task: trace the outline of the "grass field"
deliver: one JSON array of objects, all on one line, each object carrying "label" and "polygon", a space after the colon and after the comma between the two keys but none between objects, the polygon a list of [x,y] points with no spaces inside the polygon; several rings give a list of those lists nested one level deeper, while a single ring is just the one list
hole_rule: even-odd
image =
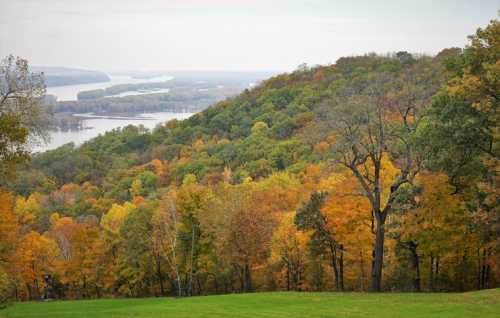
[{"label": "grass field", "polygon": [[407,317],[451,317],[455,318],[466,317],[500,317],[500,289],[459,294],[395,293],[369,294],[363,293],[304,293],[284,292],[195,297],[179,299],[165,298],[130,299],[114,299],[79,301],[62,301],[42,303],[18,303],[0,312],[0,317],[12,318],[17,317],[77,318],[82,317],[105,317],[109,318],[126,317],[170,317],[175,318],[198,317],[253,317],[309,317],[313,318],[362,317],[372,318]]}]

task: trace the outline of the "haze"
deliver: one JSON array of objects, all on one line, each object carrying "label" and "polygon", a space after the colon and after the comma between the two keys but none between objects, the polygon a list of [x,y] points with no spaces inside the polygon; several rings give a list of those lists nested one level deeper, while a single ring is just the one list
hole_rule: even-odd
[{"label": "haze", "polygon": [[500,4],[499,0],[397,1],[367,1],[277,0],[273,1],[205,0],[155,0],[143,1],[121,0],[0,0],[0,55],[14,54],[27,58],[33,65],[64,66],[104,70],[290,70],[304,62],[313,65],[331,63],[342,56],[375,52],[381,53],[401,50],[433,54],[445,47],[464,46],[466,36],[473,33],[478,26],[484,26],[497,15]]}]

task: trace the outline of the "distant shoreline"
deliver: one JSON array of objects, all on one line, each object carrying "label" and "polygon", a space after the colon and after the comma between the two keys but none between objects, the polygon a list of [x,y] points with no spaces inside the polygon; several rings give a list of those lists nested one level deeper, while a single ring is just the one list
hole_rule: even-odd
[{"label": "distant shoreline", "polygon": [[[142,116],[149,113],[140,112],[138,113],[73,113],[72,116],[84,119],[103,119],[124,120],[155,120],[155,118]],[[169,113],[173,113],[178,114],[188,113],[189,112],[173,111],[169,111]],[[151,112],[152,115],[159,112]]]}]

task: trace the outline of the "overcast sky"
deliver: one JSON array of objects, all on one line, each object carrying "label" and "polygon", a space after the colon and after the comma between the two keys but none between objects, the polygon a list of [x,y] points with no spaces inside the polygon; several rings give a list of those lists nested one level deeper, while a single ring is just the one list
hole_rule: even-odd
[{"label": "overcast sky", "polygon": [[32,65],[65,66],[104,70],[291,70],[304,61],[310,65],[332,63],[342,56],[376,52],[382,53],[402,50],[433,54],[446,47],[465,45],[469,34],[498,16],[500,0],[343,0],[93,0],[0,0],[0,55],[14,54],[27,58]]}]

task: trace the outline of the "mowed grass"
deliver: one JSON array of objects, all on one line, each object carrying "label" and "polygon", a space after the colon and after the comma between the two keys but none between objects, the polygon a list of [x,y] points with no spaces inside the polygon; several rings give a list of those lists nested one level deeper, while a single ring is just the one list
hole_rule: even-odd
[{"label": "mowed grass", "polygon": [[114,299],[18,303],[0,312],[0,316],[8,318],[23,317],[71,318],[88,317],[104,317],[108,318],[129,317],[170,317],[174,318],[209,317],[246,317],[250,318],[269,317],[314,317],[329,318],[352,317],[382,318],[397,317],[451,317],[455,318],[466,317],[500,317],[500,289],[475,292],[446,294],[442,293],[383,293],[379,294],[357,293],[316,293],[282,292],[209,296],[176,299],[170,298]]}]

